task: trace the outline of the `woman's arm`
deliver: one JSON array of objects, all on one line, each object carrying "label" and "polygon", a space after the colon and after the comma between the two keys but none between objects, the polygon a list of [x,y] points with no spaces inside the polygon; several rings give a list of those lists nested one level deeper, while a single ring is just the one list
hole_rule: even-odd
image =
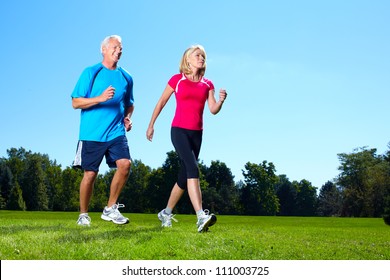
[{"label": "woman's arm", "polygon": [[226,90],[224,89],[220,89],[219,94],[219,98],[218,103],[216,100],[214,96],[215,90],[211,90],[209,91],[208,102],[209,109],[211,113],[215,115],[216,114],[220,111],[225,100],[227,96]]},{"label": "woman's arm", "polygon": [[174,90],[171,86],[167,85],[162,94],[154,109],[146,134],[147,139],[151,142],[153,137],[154,131],[154,124],[157,118],[168,101],[174,91]]}]

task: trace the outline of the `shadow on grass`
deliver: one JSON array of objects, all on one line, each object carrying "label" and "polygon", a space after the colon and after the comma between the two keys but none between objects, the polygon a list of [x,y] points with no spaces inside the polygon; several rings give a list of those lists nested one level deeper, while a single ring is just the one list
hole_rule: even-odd
[{"label": "shadow on grass", "polygon": [[162,231],[162,229],[160,225],[150,227],[131,224],[123,225],[108,224],[104,226],[100,225],[88,227],[81,227],[76,225],[60,224],[55,225],[50,225],[46,226],[38,225],[14,225],[0,226],[0,230],[3,236],[21,235],[28,232],[31,236],[49,235],[59,243],[80,243],[103,240],[110,240],[115,238],[132,239],[136,237],[138,240],[142,236],[150,236],[150,233],[158,233]]},{"label": "shadow on grass", "polygon": [[161,226],[147,227],[143,227],[137,226],[132,228],[131,225],[126,225],[124,226],[117,226],[100,228],[96,229],[92,228],[69,228],[66,233],[56,240],[60,243],[81,243],[97,241],[103,240],[122,239],[130,240],[132,239],[136,239],[138,243],[146,242],[151,239],[151,233],[156,233],[161,232]]}]

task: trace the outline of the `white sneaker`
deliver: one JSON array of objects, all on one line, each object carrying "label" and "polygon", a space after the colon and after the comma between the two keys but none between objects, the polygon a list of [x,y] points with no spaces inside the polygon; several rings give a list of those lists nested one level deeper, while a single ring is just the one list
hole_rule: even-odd
[{"label": "white sneaker", "polygon": [[80,214],[78,219],[77,221],[77,225],[84,226],[90,226],[91,222],[91,218],[86,214],[82,213],[84,214]]},{"label": "white sneaker", "polygon": [[175,220],[173,221],[178,222],[174,217],[174,215],[172,214],[166,214],[164,210],[163,210],[159,212],[158,215],[159,220],[162,222],[162,227],[172,227],[172,223],[171,220]]},{"label": "white sneaker", "polygon": [[116,224],[125,224],[129,223],[129,219],[123,216],[118,209],[119,208],[121,208],[126,207],[122,204],[116,204],[112,205],[110,210],[109,211],[107,206],[105,207],[101,216],[102,219],[106,221],[111,221],[115,223]]},{"label": "white sneaker", "polygon": [[209,214],[209,210],[205,209],[203,213],[198,218],[197,224],[198,230],[199,233],[203,232],[207,232],[209,227],[210,227],[216,223],[217,219],[215,215],[213,214]]}]

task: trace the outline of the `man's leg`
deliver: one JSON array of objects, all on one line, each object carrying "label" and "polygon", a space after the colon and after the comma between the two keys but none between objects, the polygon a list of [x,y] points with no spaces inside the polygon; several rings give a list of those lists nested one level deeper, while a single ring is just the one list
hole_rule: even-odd
[{"label": "man's leg", "polygon": [[84,171],[84,175],[82,180],[80,184],[80,213],[87,213],[89,205],[93,190],[94,183],[97,175],[97,172],[91,171]]},{"label": "man's leg", "polygon": [[119,196],[129,176],[130,172],[131,165],[131,161],[127,159],[120,159],[116,161],[117,169],[112,180],[110,188],[110,194],[109,199],[107,205],[107,207],[111,207],[112,205],[116,204]]}]

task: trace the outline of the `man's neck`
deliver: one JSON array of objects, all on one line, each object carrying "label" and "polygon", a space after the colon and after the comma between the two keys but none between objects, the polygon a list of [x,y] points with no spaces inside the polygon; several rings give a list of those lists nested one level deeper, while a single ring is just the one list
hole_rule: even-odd
[{"label": "man's neck", "polygon": [[103,61],[102,63],[107,69],[114,70],[117,68],[117,63],[110,63],[106,61]]}]

